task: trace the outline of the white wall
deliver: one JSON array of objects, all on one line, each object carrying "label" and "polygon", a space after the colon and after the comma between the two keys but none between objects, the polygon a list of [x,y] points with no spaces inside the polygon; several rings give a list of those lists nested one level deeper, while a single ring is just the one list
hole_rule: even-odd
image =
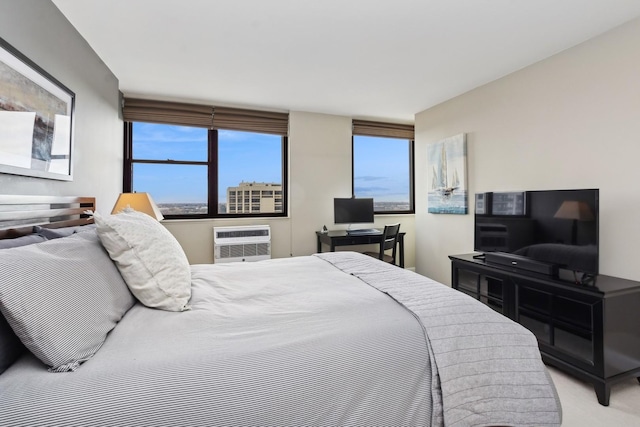
[{"label": "white wall", "polygon": [[447,255],[473,251],[473,205],[468,216],[426,214],[426,145],[462,132],[467,133],[469,190],[472,197],[475,192],[583,188],[600,188],[600,273],[640,280],[640,265],[636,248],[640,238],[640,166],[640,24],[637,19],[601,36],[416,115],[417,208],[416,213],[416,270],[443,283],[450,283],[450,265]]},{"label": "white wall", "polygon": [[290,164],[292,232],[294,237],[292,251],[295,255],[312,253],[316,251],[316,242],[315,231],[321,229],[323,225],[333,229],[333,197],[351,197],[351,119],[346,117],[300,112],[291,112],[290,117],[290,137],[291,151]]},{"label": "white wall", "polygon": [[0,194],[76,195],[97,197],[98,211],[109,212],[122,188],[122,122],[118,116],[118,80],[59,11],[50,1],[28,0],[1,0],[0,5],[0,36],[76,94],[73,181],[69,182],[4,174],[0,174]]}]

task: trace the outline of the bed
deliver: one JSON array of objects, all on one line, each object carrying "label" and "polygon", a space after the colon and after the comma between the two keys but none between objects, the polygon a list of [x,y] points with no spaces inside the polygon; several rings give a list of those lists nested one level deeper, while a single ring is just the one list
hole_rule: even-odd
[{"label": "bed", "polygon": [[[561,425],[561,409],[555,388],[541,360],[535,337],[527,330],[471,298],[420,275],[354,252],[335,252],[256,262],[188,266],[187,285],[174,286],[175,278],[184,274],[184,256],[162,225],[133,211],[111,216],[85,215],[86,204],[66,199],[64,207],[49,199],[37,208],[56,212],[45,219],[40,212],[34,228],[25,211],[15,207],[24,199],[0,196],[0,206],[11,206],[0,213],[0,238],[38,240],[0,250],[0,294],[2,359],[0,379],[0,426],[285,426],[322,425],[384,426]],[[126,245],[115,249],[114,229],[122,236],[127,227],[135,231]],[[150,288],[151,281],[161,287],[162,301]],[[123,254],[130,250],[140,257],[134,262]],[[153,261],[143,260],[145,250],[153,250]],[[144,273],[137,267],[146,261]]]}]

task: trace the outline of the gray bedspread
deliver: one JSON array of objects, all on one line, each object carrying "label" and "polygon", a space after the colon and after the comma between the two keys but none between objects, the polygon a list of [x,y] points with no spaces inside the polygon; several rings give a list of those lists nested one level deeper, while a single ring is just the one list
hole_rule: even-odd
[{"label": "gray bedspread", "polygon": [[555,388],[542,362],[535,337],[528,330],[468,296],[424,277],[388,264],[375,263],[358,253],[326,253],[316,255],[390,296],[413,312],[424,327],[428,340],[431,357],[432,381],[435,386],[434,399],[441,399],[445,426],[534,426],[561,425],[561,407]]},{"label": "gray bedspread", "polygon": [[114,426],[350,426],[429,426],[434,413],[432,406],[432,371],[422,329],[411,313],[357,278],[342,272],[320,258],[309,256],[260,262],[192,266],[193,290],[190,311],[176,313],[156,310],[137,305],[127,312],[94,357],[74,372],[52,373],[32,355],[25,355],[0,376],[0,426]]}]

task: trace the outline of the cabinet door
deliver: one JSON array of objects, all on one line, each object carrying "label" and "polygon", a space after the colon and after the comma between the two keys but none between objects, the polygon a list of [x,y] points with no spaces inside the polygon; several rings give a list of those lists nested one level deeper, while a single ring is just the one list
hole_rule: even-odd
[{"label": "cabinet door", "polygon": [[505,304],[506,298],[506,289],[505,282],[502,278],[484,273],[463,268],[456,268],[457,278],[454,282],[454,288],[473,297],[498,312],[508,316],[507,308]]},{"label": "cabinet door", "polygon": [[529,286],[515,280],[516,284],[515,298],[516,306],[515,320],[530,330],[538,339],[541,349],[564,359],[570,358],[584,369],[594,372],[595,356],[596,352],[595,347],[594,320],[596,315],[596,311],[600,305],[599,300],[577,295],[572,295],[563,293],[554,288],[536,285]]},{"label": "cabinet door", "polygon": [[516,288],[516,321],[521,324],[534,333],[540,343],[549,345],[553,345],[552,313],[553,296],[551,293],[521,285]]},{"label": "cabinet door", "polygon": [[593,325],[595,302],[589,302],[576,300],[568,297],[556,296],[554,299],[554,328],[555,332],[554,337],[554,344],[557,349],[587,361],[590,365],[594,364],[594,329]]},{"label": "cabinet door", "polygon": [[479,273],[465,269],[461,268],[456,268],[455,271],[457,280],[454,281],[453,285],[454,289],[456,289],[473,297],[477,299],[478,295]]},{"label": "cabinet door", "polygon": [[501,279],[487,275],[480,275],[480,286],[479,299],[480,301],[496,311],[505,315],[509,314],[506,309],[505,302],[505,293],[506,291],[504,281]]}]

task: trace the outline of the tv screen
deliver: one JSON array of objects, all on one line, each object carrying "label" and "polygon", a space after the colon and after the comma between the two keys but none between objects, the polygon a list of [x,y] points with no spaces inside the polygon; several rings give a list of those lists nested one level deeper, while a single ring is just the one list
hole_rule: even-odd
[{"label": "tv screen", "polygon": [[595,189],[584,189],[580,190],[563,190],[533,191],[506,193],[492,193],[492,197],[487,197],[485,192],[483,198],[492,200],[491,204],[475,215],[475,250],[481,252],[497,251],[510,253],[557,265],[561,269],[571,270],[591,274],[598,274],[598,227],[599,191]]},{"label": "tv screen", "polygon": [[374,209],[373,198],[334,198],[334,224],[374,223]]}]

